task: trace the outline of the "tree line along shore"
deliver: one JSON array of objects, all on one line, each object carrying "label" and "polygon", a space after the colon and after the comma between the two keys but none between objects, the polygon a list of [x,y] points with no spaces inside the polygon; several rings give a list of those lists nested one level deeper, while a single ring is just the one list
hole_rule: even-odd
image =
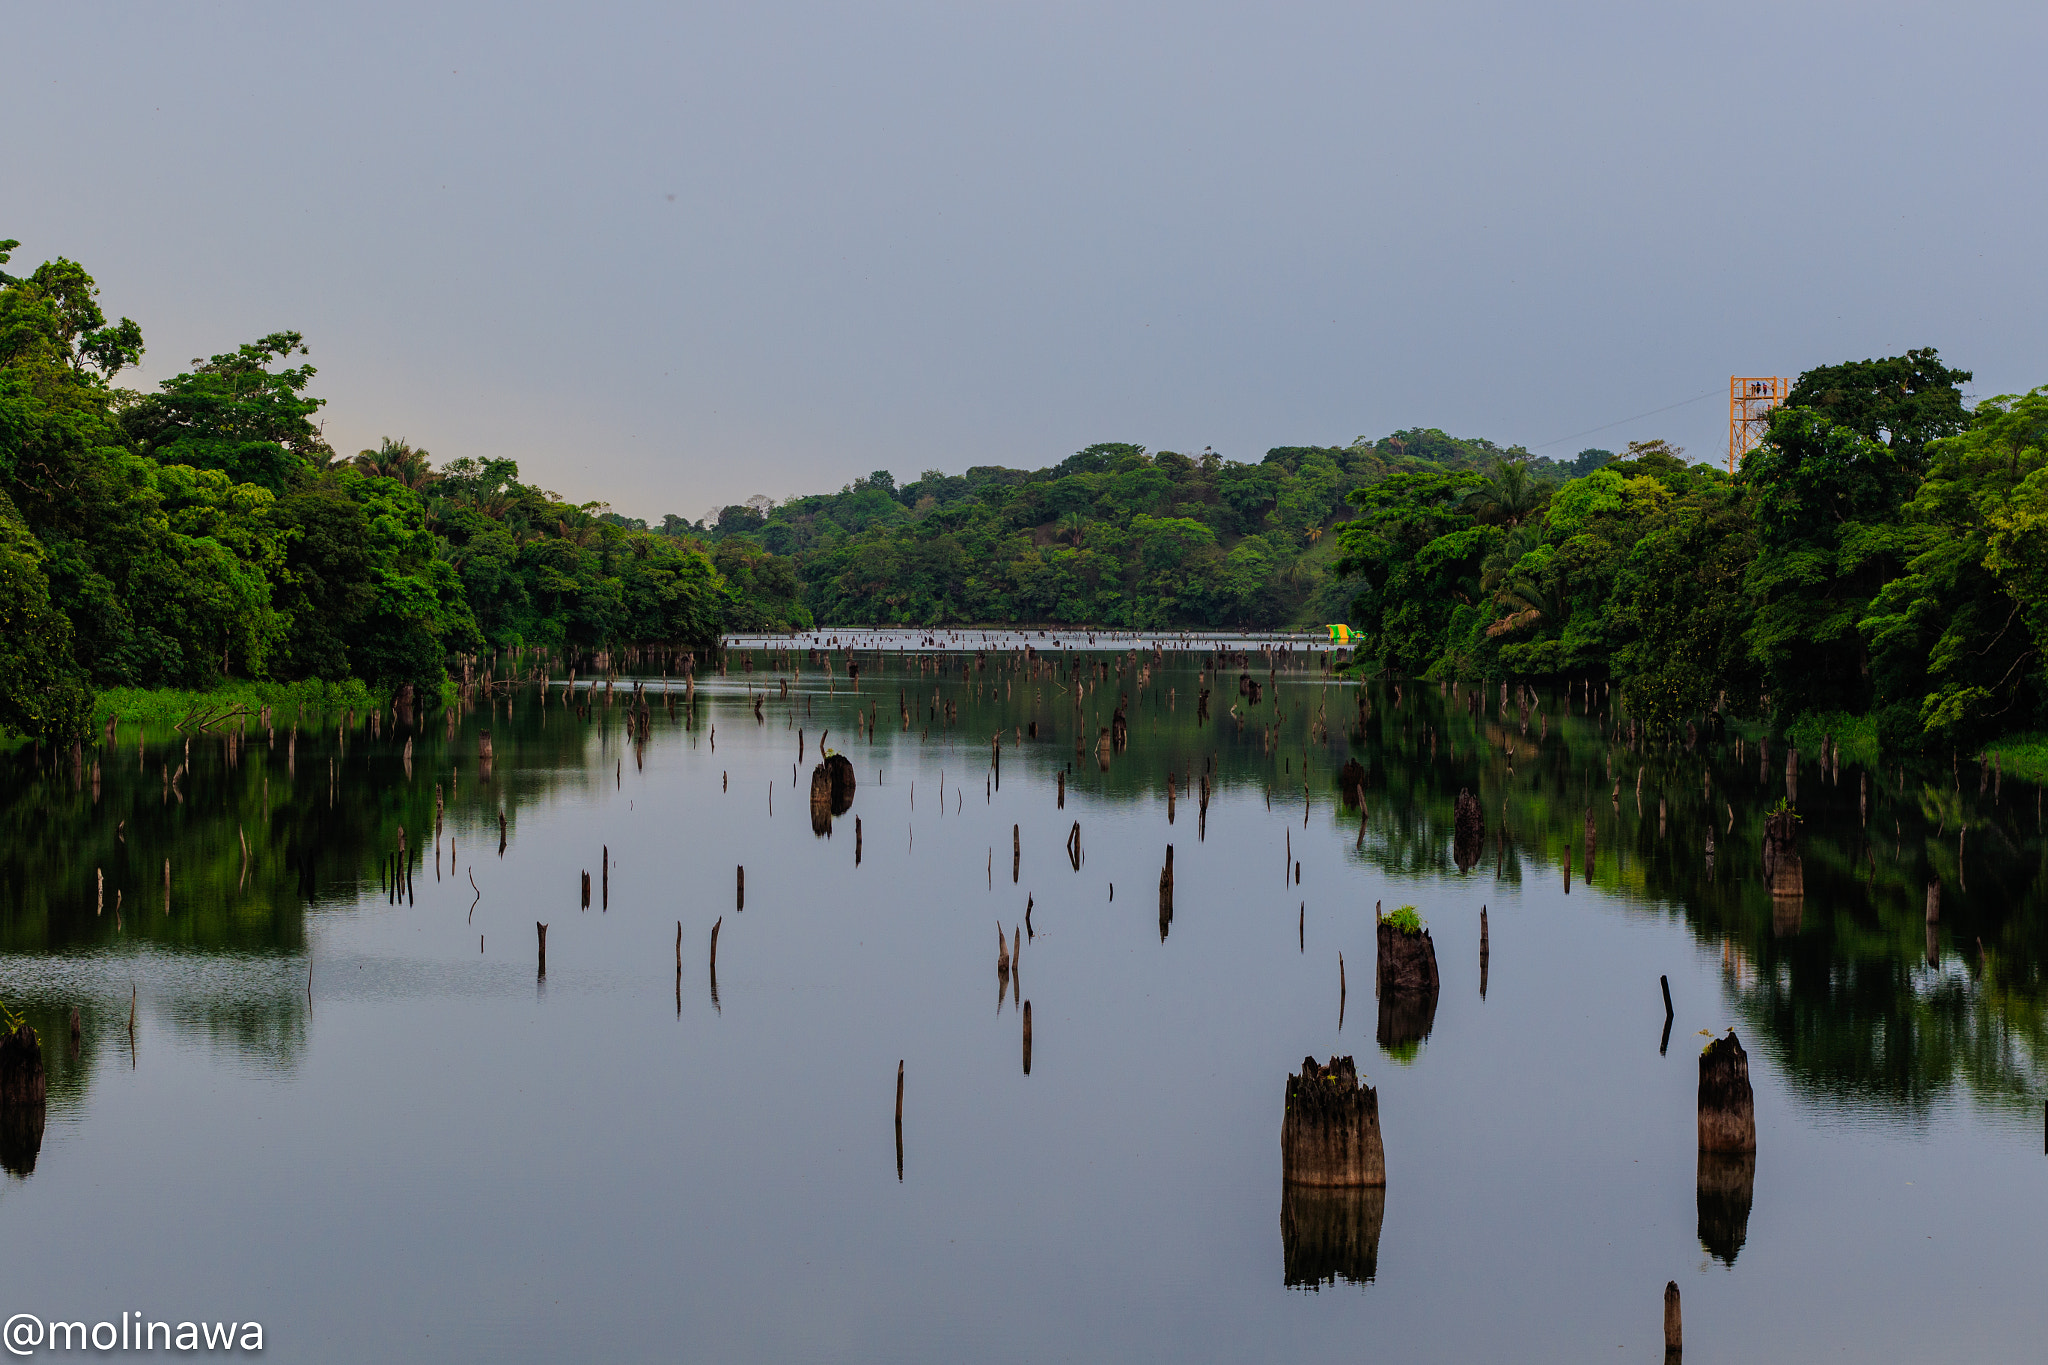
[{"label": "tree line along shore", "polygon": [[140,326],[106,318],[92,276],[63,257],[11,274],[15,242],[0,242],[0,733],[56,744],[118,717],[170,716],[225,697],[339,710],[410,687],[431,698],[449,690],[451,661],[520,652],[554,658],[715,647],[722,633],[852,625],[1267,629],[1347,621],[1357,634],[1354,670],[1402,677],[1612,686],[1628,714],[1654,730],[1709,716],[1785,730],[1820,727],[1848,750],[1994,752],[2015,776],[2048,768],[2048,389],[1969,401],[1969,375],[1928,350],[1807,370],[1733,476],[1658,440],[1558,460],[1422,427],[1330,446],[1277,446],[1256,463],[1106,442],[1034,471],[983,465],[904,482],[881,470],[831,492],[649,521],[523,483],[511,459],[434,460],[403,439],[342,458],[322,438],[306,339],[284,330],[208,358],[144,393],[117,383],[144,352]]}]

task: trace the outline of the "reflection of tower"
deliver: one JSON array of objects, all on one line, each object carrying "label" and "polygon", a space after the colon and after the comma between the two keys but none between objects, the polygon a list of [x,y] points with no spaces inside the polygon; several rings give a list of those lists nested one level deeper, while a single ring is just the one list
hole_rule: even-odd
[{"label": "reflection of tower", "polygon": [[1728,467],[1732,476],[1745,455],[1759,443],[1767,430],[1769,412],[1784,402],[1789,394],[1790,380],[1778,377],[1730,377]]}]

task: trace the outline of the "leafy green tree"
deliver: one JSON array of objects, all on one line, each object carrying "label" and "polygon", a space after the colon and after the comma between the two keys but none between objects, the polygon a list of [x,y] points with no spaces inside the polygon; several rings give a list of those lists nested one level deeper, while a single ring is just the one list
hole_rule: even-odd
[{"label": "leafy green tree", "polygon": [[1801,375],[1786,398],[1786,407],[1813,409],[1830,422],[1886,444],[1913,465],[1923,456],[1929,442],[1962,432],[1970,420],[1959,387],[1972,379],[1970,372],[1944,366],[1934,348],[1923,348],[1899,356],[1819,367]]},{"label": "leafy green tree", "polygon": [[45,552],[5,495],[0,493],[0,734],[13,733],[56,744],[80,737],[90,727],[92,694],[71,661],[71,622],[52,606],[44,566]]},{"label": "leafy green tree", "polygon": [[1967,432],[1931,442],[1928,473],[1905,510],[1906,526],[1896,534],[1900,552],[1909,556],[1903,572],[1883,585],[1861,623],[1876,660],[1887,738],[1909,742],[1923,734],[1970,741],[2037,722],[2048,694],[2048,550],[2048,388],[1991,399],[1977,406]]},{"label": "leafy green tree", "polygon": [[1531,477],[1526,464],[1497,458],[1483,480],[1467,497],[1468,506],[1478,521],[1512,529],[1539,515],[1550,495],[1550,488]]},{"label": "leafy green tree", "polygon": [[255,483],[280,494],[303,461],[326,462],[333,455],[311,418],[325,401],[304,394],[316,371],[312,365],[271,369],[272,364],[308,351],[299,332],[279,332],[204,361],[194,361],[195,369],[162,382],[159,393],[137,399],[122,412],[122,425],[138,450],[163,464],[225,471],[235,483]]}]

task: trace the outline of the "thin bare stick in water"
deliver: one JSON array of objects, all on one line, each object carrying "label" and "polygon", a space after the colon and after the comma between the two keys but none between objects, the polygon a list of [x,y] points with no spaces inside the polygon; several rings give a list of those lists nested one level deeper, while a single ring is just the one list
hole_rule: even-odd
[{"label": "thin bare stick in water", "polygon": [[469,922],[473,924],[473,914],[477,904],[480,900],[480,890],[476,886],[473,876],[473,870],[465,869],[475,894],[468,918]]}]

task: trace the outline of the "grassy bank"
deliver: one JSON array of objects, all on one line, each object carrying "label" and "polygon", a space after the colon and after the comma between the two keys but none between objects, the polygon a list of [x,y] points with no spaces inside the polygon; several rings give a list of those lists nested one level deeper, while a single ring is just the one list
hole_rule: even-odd
[{"label": "grassy bank", "polygon": [[332,682],[313,680],[291,683],[235,681],[205,691],[117,688],[99,693],[94,706],[95,727],[103,727],[110,718],[121,724],[143,723],[153,727],[174,726],[190,718],[232,711],[238,707],[255,714],[265,705],[271,706],[275,725],[292,725],[302,709],[308,717],[354,709],[361,713],[390,702],[390,689],[374,689],[357,679]]},{"label": "grassy bank", "polygon": [[1882,747],[1875,718],[1853,716],[1843,712],[1808,713],[1795,721],[1785,730],[1785,739],[1804,754],[1818,757],[1823,737],[1830,737],[1846,761],[1872,767],[1877,767]]},{"label": "grassy bank", "polygon": [[2048,734],[2032,733],[2007,737],[1984,746],[1980,751],[1980,758],[1987,762],[1996,757],[2005,776],[2037,783],[2048,783]]}]

